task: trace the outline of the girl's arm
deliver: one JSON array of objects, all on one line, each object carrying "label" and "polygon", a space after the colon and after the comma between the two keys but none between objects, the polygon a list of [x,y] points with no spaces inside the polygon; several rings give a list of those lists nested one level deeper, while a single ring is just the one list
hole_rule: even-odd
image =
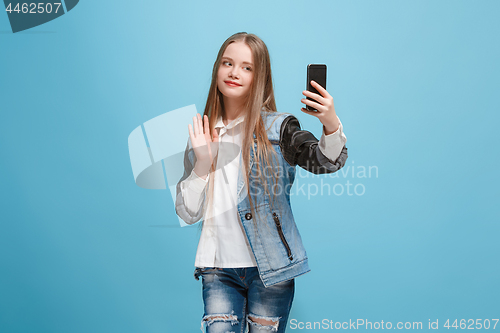
[{"label": "girl's arm", "polygon": [[182,196],[184,200],[184,204],[187,211],[191,216],[196,216],[201,209],[204,197],[204,192],[209,178],[204,179],[198,176],[193,170],[188,178],[181,182],[180,184]]},{"label": "girl's arm", "polygon": [[[324,137],[324,148],[322,141],[319,146],[319,141],[311,132],[301,129],[300,123],[294,115],[290,115],[283,120],[280,131],[280,146],[285,160],[292,166],[298,165],[306,170],[315,174],[334,173],[344,166],[348,156],[345,144],[346,140],[345,135],[343,135],[341,123],[336,132]],[[333,145],[329,146],[330,138]],[[340,146],[340,153],[337,152]]]},{"label": "girl's arm", "polygon": [[179,181],[176,188],[176,200],[175,207],[177,215],[183,219],[187,224],[193,224],[199,221],[204,213],[202,208],[206,195],[205,189],[209,179],[209,170],[212,162],[218,151],[219,137],[217,131],[213,128],[213,138],[211,137],[209,123],[207,114],[203,116],[203,122],[201,115],[198,113],[193,119],[193,126],[188,125],[189,133],[189,137],[184,156],[184,175]]},{"label": "girl's arm", "polygon": [[342,150],[346,143],[347,139],[343,132],[343,128],[339,118],[337,117],[339,125],[338,129],[334,132],[330,134],[325,134],[325,126],[323,126],[322,136],[319,141],[319,148],[323,154],[331,160],[334,161],[340,156]]},{"label": "girl's arm", "polygon": [[[176,214],[188,224],[193,224],[197,222],[202,218],[203,212],[202,208],[205,198],[206,188],[210,175],[208,175],[206,179],[200,178],[194,171],[194,166],[196,163],[196,157],[189,145],[189,141],[184,156],[184,175],[179,181],[176,188],[176,199],[175,206]],[[192,153],[188,154],[190,150]]]}]

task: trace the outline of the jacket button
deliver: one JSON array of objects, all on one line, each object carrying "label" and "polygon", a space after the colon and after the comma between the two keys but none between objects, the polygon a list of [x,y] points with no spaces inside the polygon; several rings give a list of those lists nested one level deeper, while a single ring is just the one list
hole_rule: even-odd
[{"label": "jacket button", "polygon": [[245,216],[246,219],[249,220],[252,218],[252,214],[250,213],[246,213]]}]

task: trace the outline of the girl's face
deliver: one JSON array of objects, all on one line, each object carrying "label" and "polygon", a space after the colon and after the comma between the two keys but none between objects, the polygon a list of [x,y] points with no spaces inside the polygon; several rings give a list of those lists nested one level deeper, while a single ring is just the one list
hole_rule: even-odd
[{"label": "girl's face", "polygon": [[253,69],[254,69],[252,52],[249,46],[242,41],[237,41],[228,45],[222,57],[218,72],[217,83],[219,89],[223,95],[227,98],[243,101],[250,91],[250,89],[254,74]]}]

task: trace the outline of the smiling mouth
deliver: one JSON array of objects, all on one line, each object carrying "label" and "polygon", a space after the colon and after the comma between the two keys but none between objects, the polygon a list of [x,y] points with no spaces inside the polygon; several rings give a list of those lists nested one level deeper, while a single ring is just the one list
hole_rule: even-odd
[{"label": "smiling mouth", "polygon": [[241,85],[227,81],[223,81],[228,85],[233,87],[237,87],[241,86]]}]

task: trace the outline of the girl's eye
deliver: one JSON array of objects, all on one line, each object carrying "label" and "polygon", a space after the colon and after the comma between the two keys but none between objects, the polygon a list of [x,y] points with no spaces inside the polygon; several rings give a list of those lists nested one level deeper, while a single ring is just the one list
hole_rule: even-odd
[{"label": "girl's eye", "polygon": [[247,70],[250,71],[252,70],[251,67],[246,67]]},{"label": "girl's eye", "polygon": [[223,64],[229,64],[229,62],[228,61],[224,61]]}]

